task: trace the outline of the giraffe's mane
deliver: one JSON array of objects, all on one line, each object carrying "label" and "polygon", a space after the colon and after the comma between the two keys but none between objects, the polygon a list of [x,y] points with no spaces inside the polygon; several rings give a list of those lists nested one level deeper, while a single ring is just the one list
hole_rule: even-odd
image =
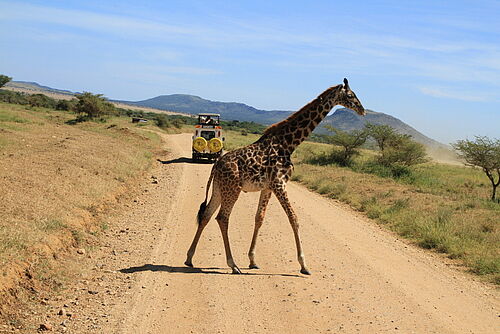
[{"label": "giraffe's mane", "polygon": [[321,94],[316,98],[304,106],[302,108],[285,119],[269,126],[268,128],[264,130],[263,135],[262,137],[274,134],[276,130],[280,128],[286,124],[289,123],[295,119],[305,110],[311,109],[316,107],[320,100],[323,95],[329,91],[333,89],[335,89],[343,85],[339,85],[331,87]]}]

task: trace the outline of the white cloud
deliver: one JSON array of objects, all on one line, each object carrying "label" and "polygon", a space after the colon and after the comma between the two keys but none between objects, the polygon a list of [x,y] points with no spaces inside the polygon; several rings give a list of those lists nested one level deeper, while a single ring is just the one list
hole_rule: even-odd
[{"label": "white cloud", "polygon": [[485,102],[491,100],[492,96],[485,94],[478,94],[474,92],[469,91],[457,90],[450,90],[449,88],[435,87],[418,87],[419,91],[423,94],[438,98],[444,98],[464,101],[471,102]]}]

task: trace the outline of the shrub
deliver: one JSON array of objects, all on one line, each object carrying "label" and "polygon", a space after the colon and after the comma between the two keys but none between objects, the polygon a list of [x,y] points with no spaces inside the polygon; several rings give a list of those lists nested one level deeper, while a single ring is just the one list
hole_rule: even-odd
[{"label": "shrub", "polygon": [[43,94],[32,94],[27,97],[28,102],[30,106],[35,107],[55,108],[56,104],[57,104],[57,100],[54,99],[47,96]]},{"label": "shrub", "polygon": [[108,115],[115,114],[116,112],[114,105],[109,102],[104,98],[102,94],[93,94],[89,92],[85,92],[76,96],[78,101],[75,107],[75,111],[83,116],[83,119],[93,119],[102,117]]},{"label": "shrub", "polygon": [[55,108],[57,110],[70,111],[75,109],[77,101],[76,99],[72,99],[70,100],[60,100],[56,103]]},{"label": "shrub", "polygon": [[377,158],[377,160],[369,161],[361,165],[356,171],[367,173],[374,174],[381,177],[390,178],[394,178],[398,179],[403,177],[408,178],[412,176],[412,173],[410,168],[406,166],[396,164],[388,165],[383,164],[379,163]]},{"label": "shrub", "polygon": [[160,114],[158,114],[155,118],[155,123],[159,128],[166,129],[172,127],[172,125],[169,119],[166,115]]},{"label": "shrub", "polygon": [[423,145],[412,140],[410,136],[404,135],[397,135],[388,141],[384,150],[378,158],[379,163],[385,166],[392,166],[396,165],[408,167],[426,162],[427,161],[426,156],[425,148]]},{"label": "shrub", "polygon": [[28,95],[23,93],[16,92],[5,90],[0,90],[0,101],[3,102],[16,104],[25,105],[29,104],[28,99]]},{"label": "shrub", "polygon": [[174,118],[172,121],[172,125],[177,128],[181,128],[185,123],[183,119],[179,118]]}]

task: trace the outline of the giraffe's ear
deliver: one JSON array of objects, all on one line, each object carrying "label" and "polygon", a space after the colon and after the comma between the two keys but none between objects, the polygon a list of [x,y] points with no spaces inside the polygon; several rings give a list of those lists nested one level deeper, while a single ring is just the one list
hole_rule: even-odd
[{"label": "giraffe's ear", "polygon": [[344,83],[344,87],[349,87],[347,78],[344,78],[343,83]]}]

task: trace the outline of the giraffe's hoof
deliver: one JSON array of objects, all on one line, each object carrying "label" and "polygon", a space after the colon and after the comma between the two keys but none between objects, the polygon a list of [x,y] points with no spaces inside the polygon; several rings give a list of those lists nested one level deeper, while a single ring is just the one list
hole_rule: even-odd
[{"label": "giraffe's hoof", "polygon": [[184,264],[189,267],[193,267],[193,265],[191,261],[186,260]]},{"label": "giraffe's hoof", "polygon": [[241,272],[239,268],[237,267],[233,267],[232,270],[232,274],[241,274]]},{"label": "giraffe's hoof", "polygon": [[255,264],[250,264],[249,267],[249,269],[260,269],[260,267]]},{"label": "giraffe's hoof", "polygon": [[308,269],[304,268],[303,267],[300,271],[302,274],[307,275],[311,275],[311,273]]}]

